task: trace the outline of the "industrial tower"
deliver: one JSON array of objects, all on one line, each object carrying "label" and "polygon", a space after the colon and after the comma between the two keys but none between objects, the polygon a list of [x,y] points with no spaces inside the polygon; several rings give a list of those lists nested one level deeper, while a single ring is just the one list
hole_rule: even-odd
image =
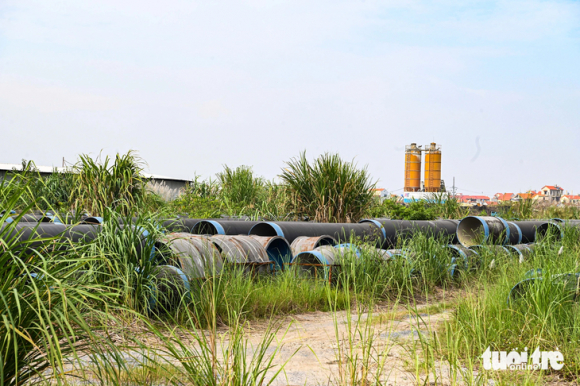
[{"label": "industrial tower", "polygon": [[[423,148],[415,143],[410,144],[412,145],[405,146],[405,171],[404,192],[442,192],[441,167],[441,146],[434,143],[427,145]],[[422,153],[425,153],[424,185],[421,184],[421,173]]]}]

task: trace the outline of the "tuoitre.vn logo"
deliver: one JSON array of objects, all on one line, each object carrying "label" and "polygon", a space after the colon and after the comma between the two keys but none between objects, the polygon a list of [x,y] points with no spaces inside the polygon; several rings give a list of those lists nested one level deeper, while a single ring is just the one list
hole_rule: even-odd
[{"label": "tuoitre.vn logo", "polygon": [[512,351],[508,352],[504,351],[490,351],[489,346],[482,356],[483,360],[483,366],[485,370],[546,370],[550,368],[554,370],[561,370],[564,365],[564,360],[563,355],[558,349],[555,351],[540,351],[538,347],[532,354],[528,355],[528,351],[527,346],[523,352]]}]

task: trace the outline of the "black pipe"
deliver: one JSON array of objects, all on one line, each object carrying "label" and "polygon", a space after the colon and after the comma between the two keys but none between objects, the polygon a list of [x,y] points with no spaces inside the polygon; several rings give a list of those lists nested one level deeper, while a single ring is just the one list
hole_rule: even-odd
[{"label": "black pipe", "polygon": [[[0,237],[6,242],[23,242],[37,239],[54,238],[58,241],[70,240],[73,242],[84,242],[94,240],[102,230],[101,225],[83,225],[69,226],[61,224],[47,223],[25,223],[12,224],[11,229],[6,229],[11,225],[4,225],[0,231]],[[33,248],[42,245],[42,241],[30,243],[28,247]]]},{"label": "black pipe", "polygon": [[[69,241],[73,243],[86,243],[95,239],[103,230],[103,226],[90,224],[69,226],[69,225],[49,223],[20,223],[16,224],[5,224],[0,230],[0,238],[7,242],[20,242],[33,241],[27,244],[27,248],[32,249],[42,246],[45,242],[38,239],[53,239],[58,243]],[[135,246],[138,254],[142,251],[146,244],[147,231],[143,229],[136,229],[139,233],[139,241]],[[59,248],[64,248],[66,245],[60,245]],[[119,225],[118,229],[122,229],[123,225]]]},{"label": "black pipe", "polygon": [[340,241],[346,242],[350,241],[351,236],[368,241],[374,242],[379,245],[383,243],[384,234],[377,224],[371,222],[361,223],[325,223],[303,222],[260,222],[250,229],[250,234],[261,236],[280,236],[285,238],[291,244],[296,238],[301,236],[314,237],[328,235]]},{"label": "black pipe", "polygon": [[382,227],[384,235],[383,249],[390,249],[397,246],[398,241],[411,238],[416,233],[422,233],[438,238],[447,238],[449,243],[456,243],[457,239],[456,235],[457,231],[458,220],[438,220],[434,221],[418,220],[396,220],[380,218],[368,219],[361,220],[361,223],[370,222]]},{"label": "black pipe", "polygon": [[518,244],[521,236],[519,227],[512,223],[510,224],[505,220],[499,217],[487,216],[468,216],[461,220],[457,228],[457,236],[460,243],[466,247],[488,243],[501,244],[503,245],[513,243]]},{"label": "black pipe", "polygon": [[536,235],[537,229],[541,227],[542,225],[547,226],[545,225],[550,223],[547,221],[514,221],[514,223],[520,228],[522,236],[522,243],[531,243],[535,242]]},{"label": "black pipe", "polygon": [[[191,233],[198,234],[214,235],[218,234],[225,235],[248,235],[253,226],[261,222],[255,221],[233,220],[206,219],[198,222],[193,228]],[[277,236],[277,234],[273,234],[271,235],[264,235],[265,236]],[[263,235],[258,234],[259,236]]]},{"label": "black pipe", "polygon": [[193,229],[196,224],[204,219],[178,218],[177,219],[173,219],[162,221],[161,225],[171,232],[193,233]]}]

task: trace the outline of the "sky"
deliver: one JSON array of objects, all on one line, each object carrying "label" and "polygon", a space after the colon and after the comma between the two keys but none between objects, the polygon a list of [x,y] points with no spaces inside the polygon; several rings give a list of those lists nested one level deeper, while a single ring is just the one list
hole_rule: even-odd
[{"label": "sky", "polygon": [[580,146],[580,1],[480,1],[460,0],[422,1],[258,0],[236,1],[11,0],[0,0],[0,126],[3,146],[0,163],[20,163],[23,158],[41,165],[61,166],[63,158],[74,163],[80,153],[112,155],[134,149],[147,163],[147,172],[178,178],[212,177],[225,166],[252,165],[257,175],[275,179],[287,162],[304,150],[310,160],[328,151],[367,168],[380,187],[400,193],[404,185],[404,145],[435,142],[442,145],[442,177],[449,188],[453,183],[464,194],[518,192],[558,183],[568,192],[580,193],[580,179],[577,172]]}]

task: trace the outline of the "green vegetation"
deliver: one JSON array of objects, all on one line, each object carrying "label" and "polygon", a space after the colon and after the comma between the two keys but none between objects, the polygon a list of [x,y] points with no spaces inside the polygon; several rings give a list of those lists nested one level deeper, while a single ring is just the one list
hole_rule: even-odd
[{"label": "green vegetation", "polygon": [[[377,385],[387,383],[395,344],[378,334],[391,334],[394,321],[406,320],[418,337],[402,344],[397,356],[406,358],[406,371],[420,384],[486,384],[491,378],[498,384],[544,384],[558,376],[574,382],[580,374],[580,317],[578,277],[563,275],[580,272],[580,235],[577,228],[565,228],[563,240],[549,234],[525,259],[484,250],[466,266],[452,258],[444,240],[418,234],[398,245],[405,254],[388,260],[372,246],[352,240],[360,252],[346,251],[331,285],[328,280],[304,276],[295,266],[278,273],[260,272],[248,273],[245,267],[226,264],[222,272],[201,280],[190,280],[191,293],[160,276],[160,255],[155,253],[154,242],[164,232],[159,220],[185,212],[191,217],[217,217],[223,214],[274,219],[315,219],[331,221],[356,221],[364,216],[416,219],[448,218],[466,214],[456,201],[402,205],[392,200],[376,201],[368,190],[374,186],[367,172],[333,155],[323,155],[311,164],[302,156],[289,162],[279,185],[257,178],[249,167],[225,168],[215,181],[195,179],[177,199],[166,202],[146,188],[147,180],[139,175],[144,162],[132,153],[99,163],[83,155],[72,171],[42,178],[30,162],[0,183],[0,196],[3,213],[0,217],[0,383],[5,385],[44,384],[150,385],[155,384],[265,385],[284,375],[284,363],[279,361],[285,329],[283,316],[321,310],[333,314],[337,371],[329,381],[341,385]],[[103,216],[104,222],[95,240],[74,243],[55,237],[30,241],[14,236],[21,216],[37,210],[65,213],[72,210]],[[480,355],[489,347],[493,350],[532,349],[561,350],[566,364],[562,372],[492,372],[482,370]],[[552,216],[570,218],[578,215],[576,208],[539,209],[525,202],[509,208],[514,216]],[[537,270],[542,269],[520,295],[508,301],[511,288]],[[266,319],[266,327],[255,345],[248,343],[254,321]],[[448,375],[442,376],[439,368],[445,367]],[[446,314],[440,321],[428,320]]]},{"label": "green vegetation", "polygon": [[140,175],[143,170],[143,161],[132,152],[123,155],[117,155],[112,163],[108,155],[101,163],[99,159],[95,160],[86,155],[81,155],[78,163],[73,167],[74,183],[74,188],[71,193],[70,200],[72,209],[78,211],[85,211],[97,216],[102,216],[108,207],[122,214],[126,214],[134,208],[143,205],[147,192],[145,188],[147,180]]},{"label": "green vegetation", "polygon": [[372,204],[373,198],[371,189],[375,187],[376,183],[372,181],[366,169],[358,169],[354,163],[344,161],[336,154],[323,154],[311,164],[307,161],[305,151],[299,157],[288,162],[280,177],[286,184],[290,193],[291,204],[295,212],[301,216],[305,216],[314,221],[323,222],[355,222],[362,218]]}]

